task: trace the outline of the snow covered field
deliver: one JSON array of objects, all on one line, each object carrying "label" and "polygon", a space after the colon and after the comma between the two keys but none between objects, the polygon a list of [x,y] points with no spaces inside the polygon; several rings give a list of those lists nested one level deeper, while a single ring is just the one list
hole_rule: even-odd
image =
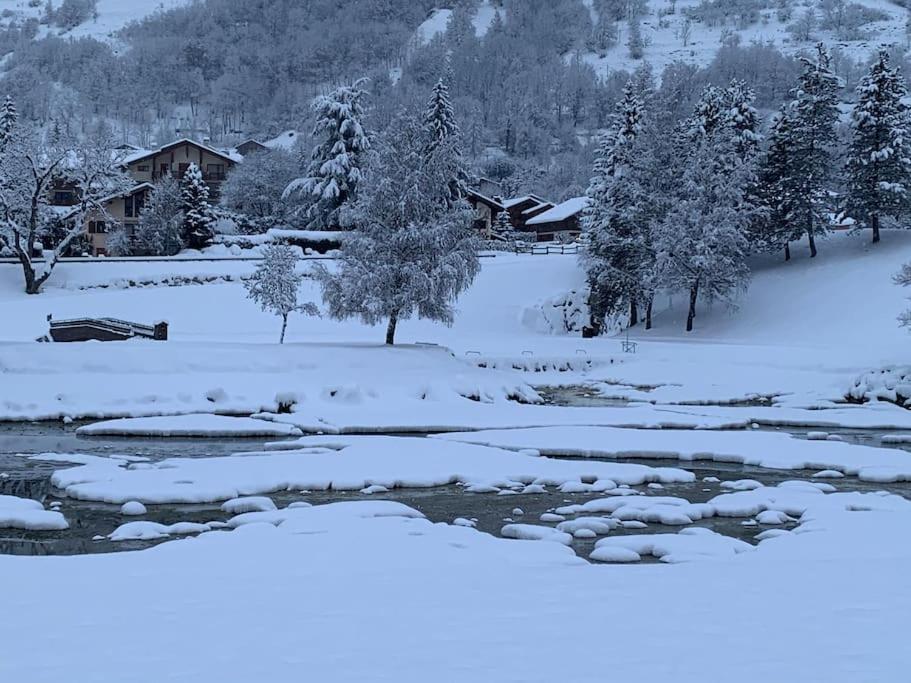
[{"label": "snow covered field", "polygon": [[[911,254],[911,235],[889,232],[875,250],[862,237],[839,235],[820,243],[820,258],[811,262],[796,248],[793,262],[761,261],[739,311],[700,310],[694,335],[682,334],[679,297],[659,302],[655,331],[637,331],[638,354],[623,354],[618,339],[587,339],[526,328],[527,309],[583,283],[574,256],[502,256],[486,260],[451,329],[415,320],[400,325],[401,347],[383,347],[381,328],[292,316],[288,344],[276,345],[279,323],[246,300],[240,283],[125,288],[130,263],[61,264],[43,295],[20,294],[12,267],[0,264],[0,414],[5,419],[145,417],[79,427],[88,451],[94,435],[208,436],[309,435],[219,457],[135,458],[128,439],[94,454],[60,453],[18,459],[25,465],[52,469],[53,504],[0,495],[0,525],[27,534],[77,533],[85,505],[106,509],[119,521],[101,530],[99,543],[166,542],[146,551],[61,557],[0,557],[0,573],[10,586],[0,622],[0,679],[44,683],[78,674],[80,680],[174,680],[289,680],[320,671],[327,680],[462,681],[643,680],[706,681],[714,670],[743,681],[902,681],[911,661],[902,643],[911,594],[902,588],[911,565],[907,536],[911,501],[876,487],[904,492],[911,470],[908,451],[763,431],[780,425],[911,430],[911,413],[891,404],[849,405],[840,402],[861,372],[906,361],[907,335],[894,321],[907,302],[889,277]],[[38,345],[47,316],[100,315],[170,323],[171,341]],[[471,504],[505,500],[517,511],[488,534],[467,517],[439,524],[383,494],[442,486]],[[542,404],[543,385],[580,386],[625,400],[592,408]],[[699,461],[743,464],[756,470],[724,481],[695,475]],[[137,264],[144,277],[203,266],[243,275],[248,264],[176,264]],[[349,434],[356,431],[452,431],[429,438]],[[521,515],[543,493],[559,497],[544,514]],[[353,500],[309,507],[312,492]],[[731,524],[741,535],[713,532],[713,524]],[[108,288],[78,289],[72,283],[109,282]],[[208,505],[203,513],[180,518],[180,511]],[[306,298],[319,299],[310,281]]]}]

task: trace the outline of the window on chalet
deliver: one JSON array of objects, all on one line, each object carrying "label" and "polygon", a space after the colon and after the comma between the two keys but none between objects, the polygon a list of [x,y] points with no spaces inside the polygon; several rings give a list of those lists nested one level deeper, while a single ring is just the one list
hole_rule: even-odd
[{"label": "window on chalet", "polygon": [[54,192],[53,197],[53,203],[56,205],[61,205],[65,206],[74,203],[75,199],[73,191],[59,190]]},{"label": "window on chalet", "polygon": [[137,168],[137,172],[147,172],[151,169],[149,165],[138,165]]},{"label": "window on chalet", "polygon": [[180,163],[178,169],[178,174],[179,178],[184,178],[184,177],[188,170],[190,165],[189,163]]},{"label": "window on chalet", "polygon": [[166,176],[170,174],[170,165],[166,163],[162,163],[161,165],[160,163],[160,175],[162,176]]},{"label": "window on chalet", "polygon": [[134,217],[135,213],[134,204],[134,196],[126,196],[124,199],[124,213],[125,217],[130,218]]},{"label": "window on chalet", "polygon": [[206,180],[225,180],[225,164],[207,164],[206,173]]},{"label": "window on chalet", "polygon": [[88,224],[88,230],[89,234],[107,234],[107,227],[105,221],[90,221]]}]

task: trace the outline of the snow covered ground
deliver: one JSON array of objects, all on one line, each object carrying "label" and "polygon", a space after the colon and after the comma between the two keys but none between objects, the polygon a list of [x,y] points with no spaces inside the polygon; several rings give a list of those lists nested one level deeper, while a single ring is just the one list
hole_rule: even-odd
[{"label": "snow covered ground", "polygon": [[[183,681],[297,678],[305,671],[332,680],[394,680],[601,681],[606,677],[703,682],[716,669],[741,681],[901,681],[911,662],[902,642],[911,596],[903,587],[911,565],[907,536],[911,501],[883,492],[858,493],[911,477],[908,452],[752,430],[752,424],[911,429],[911,413],[891,404],[836,405],[865,370],[906,363],[907,335],[894,321],[907,302],[890,275],[911,256],[911,235],[889,232],[875,250],[860,236],[839,235],[822,242],[818,259],[762,260],[738,311],[700,308],[695,334],[684,336],[679,318],[683,300],[659,301],[655,331],[635,331],[639,353],[623,354],[616,338],[584,339],[525,327],[527,309],[583,284],[574,256],[502,256],[484,260],[482,274],[461,301],[454,327],[409,320],[400,325],[400,347],[383,347],[381,330],[356,323],[292,317],[288,344],[277,346],[278,321],[246,301],[240,283],[128,288],[122,263],[63,264],[40,296],[21,295],[11,267],[0,265],[0,414],[6,418],[166,416],[82,427],[81,433],[205,435],[322,432],[251,453],[149,461],[134,457],[56,453],[22,462],[56,468],[51,481],[59,501],[50,506],[9,496],[0,499],[0,518],[10,526],[55,529],[67,526],[68,504],[124,506],[98,542],[168,541],[148,551],[72,557],[0,557],[0,573],[11,586],[0,622],[0,680],[47,682],[78,674],[81,680],[167,679]],[[382,498],[385,489],[445,486],[465,493],[465,499],[521,500],[548,491],[564,500],[546,512],[502,521],[501,539],[460,522],[431,524],[416,510],[387,499],[308,506],[304,490]],[[37,344],[47,313],[170,321],[171,342]],[[763,473],[786,468],[789,481],[727,480],[695,501],[658,487],[705,490],[692,470],[697,459],[750,463]],[[585,385],[633,402],[595,407],[544,406],[535,385]],[[156,507],[223,503],[227,521],[155,519]],[[464,431],[429,438],[345,435],[345,431]],[[762,540],[735,538],[704,527],[725,520]],[[676,459],[668,465],[604,461],[629,455]],[[190,266],[167,262],[136,265],[148,276]],[[282,510],[261,495],[274,492],[300,498]],[[66,282],[108,282],[116,275],[119,285],[79,290]],[[590,550],[580,557],[565,543],[587,538]],[[249,266],[228,262],[211,266],[229,274]]]},{"label": "snow covered ground", "polygon": [[[115,33],[133,21],[137,21],[157,11],[171,9],[188,4],[189,0],[97,0],[97,16],[64,33],[57,27],[46,29],[48,33],[65,35],[73,38],[92,37],[101,40],[113,39]],[[0,0],[0,10],[4,15],[6,24],[11,19],[41,18],[44,14],[45,3],[28,0]],[[53,2],[54,7],[58,6],[59,2]]]},{"label": "snow covered ground", "polygon": [[[307,672],[328,680],[425,681],[432,674],[450,681],[603,681],[606,676],[644,681],[705,681],[713,670],[747,683],[770,681],[902,681],[911,661],[904,639],[911,594],[901,588],[911,567],[911,548],[900,542],[911,520],[908,501],[868,495],[852,505],[826,505],[822,494],[819,506],[808,508],[803,531],[765,540],[756,551],[695,558],[709,539],[683,535],[676,552],[699,560],[670,566],[588,565],[560,543],[502,540],[466,527],[430,523],[405,506],[379,502],[329,505],[258,514],[233,531],[215,531],[139,553],[61,558],[0,557],[0,574],[17,589],[6,593],[0,629],[0,678],[31,683],[61,680],[77,673],[81,680],[292,680]],[[639,542],[638,550],[659,553],[671,544],[658,538]]]}]

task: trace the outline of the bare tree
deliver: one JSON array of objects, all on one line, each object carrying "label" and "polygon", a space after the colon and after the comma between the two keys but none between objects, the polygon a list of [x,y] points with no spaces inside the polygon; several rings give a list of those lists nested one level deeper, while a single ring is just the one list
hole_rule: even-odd
[{"label": "bare tree", "polygon": [[[0,230],[22,267],[26,294],[37,294],[67,249],[85,231],[85,222],[90,213],[107,216],[103,199],[127,191],[134,183],[119,167],[112,153],[114,143],[107,134],[94,135],[81,142],[65,136],[46,135],[36,127],[17,123],[0,151]],[[44,251],[42,262],[35,261],[41,236],[46,234],[59,217],[49,207],[50,191],[56,182],[73,188],[78,201],[66,215],[63,235],[52,249]]]}]

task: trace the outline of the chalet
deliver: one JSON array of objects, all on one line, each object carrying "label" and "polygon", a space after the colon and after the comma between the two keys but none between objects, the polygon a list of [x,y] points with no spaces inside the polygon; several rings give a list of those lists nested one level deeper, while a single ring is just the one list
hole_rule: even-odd
[{"label": "chalet", "polygon": [[489,239],[491,236],[494,223],[498,214],[506,209],[499,199],[491,197],[478,191],[472,190],[467,191],[466,199],[475,211],[474,228],[480,233],[482,237]]},{"label": "chalet", "polygon": [[[529,195],[503,200],[501,205],[509,212],[511,223],[516,230],[525,230],[526,222],[532,217],[544,211],[554,205],[542,198],[531,194]],[[525,211],[530,211],[530,214],[526,214]]]},{"label": "chalet", "polygon": [[[87,240],[91,255],[96,256],[102,256],[107,254],[107,238],[111,229],[116,226],[124,226],[128,232],[132,232],[138,223],[141,210],[154,187],[151,183],[146,182],[138,184],[126,192],[109,196],[101,200],[104,211],[91,211],[85,218]],[[76,213],[76,209],[62,216],[63,220],[71,219]]]},{"label": "chalet", "polygon": [[581,216],[588,203],[588,199],[584,197],[572,198],[538,214],[526,221],[524,230],[536,233],[536,241],[553,241],[558,234],[566,234],[573,237],[578,236],[581,231]]},{"label": "chalet", "polygon": [[229,170],[237,163],[242,162],[242,157],[236,154],[216,149],[189,139],[182,139],[155,150],[143,150],[127,155],[121,160],[121,164],[138,183],[147,182],[154,182],[167,175],[182,178],[192,163],[196,164],[203,173],[203,178],[209,187],[211,197],[217,200],[221,185],[226,178]]},{"label": "chalet", "polygon": [[236,153],[243,157],[262,152],[266,152],[270,151],[270,148],[256,140],[252,139],[248,139],[236,146],[235,149]]}]

